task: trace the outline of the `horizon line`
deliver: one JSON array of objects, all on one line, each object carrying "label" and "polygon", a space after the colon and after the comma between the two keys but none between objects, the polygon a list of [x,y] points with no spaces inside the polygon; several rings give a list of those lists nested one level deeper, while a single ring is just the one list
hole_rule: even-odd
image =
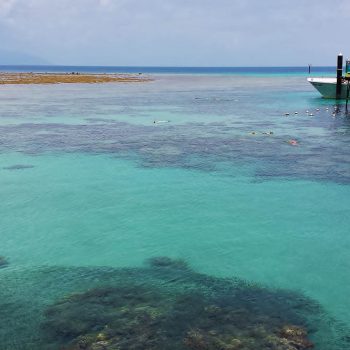
[{"label": "horizon line", "polygon": [[[181,66],[145,65],[147,66],[139,65],[88,65],[68,64],[70,65],[62,64],[0,64],[1,67],[108,67],[115,68],[113,67],[134,68],[304,68],[309,66],[309,64],[292,66],[291,65],[285,66]],[[335,65],[312,65],[311,63],[311,67],[321,67],[332,68],[337,66]]]}]

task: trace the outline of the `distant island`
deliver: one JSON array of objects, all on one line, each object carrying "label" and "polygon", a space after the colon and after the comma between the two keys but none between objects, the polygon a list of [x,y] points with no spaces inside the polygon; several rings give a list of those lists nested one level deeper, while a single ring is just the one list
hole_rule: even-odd
[{"label": "distant island", "polygon": [[101,83],[116,83],[143,82],[152,80],[148,77],[139,74],[94,74],[78,73],[74,72],[70,73],[16,73],[0,72],[0,84],[49,84],[72,83],[84,83],[88,84]]}]

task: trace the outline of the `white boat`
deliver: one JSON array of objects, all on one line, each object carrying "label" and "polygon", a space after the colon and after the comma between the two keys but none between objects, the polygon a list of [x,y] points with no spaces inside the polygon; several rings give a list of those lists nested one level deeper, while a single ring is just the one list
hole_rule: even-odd
[{"label": "white boat", "polygon": [[[337,78],[320,78],[318,77],[312,78],[311,77],[307,79],[321,94],[324,98],[335,99],[336,97],[336,88]],[[347,98],[348,80],[343,80],[342,84],[342,88],[340,97],[341,99],[345,99]]]}]

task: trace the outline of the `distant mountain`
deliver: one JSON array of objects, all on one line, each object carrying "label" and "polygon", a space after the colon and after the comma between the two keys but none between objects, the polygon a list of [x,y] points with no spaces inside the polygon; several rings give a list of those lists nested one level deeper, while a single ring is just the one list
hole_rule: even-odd
[{"label": "distant mountain", "polygon": [[0,48],[0,65],[45,65],[50,64],[50,62],[40,57],[34,55],[16,51],[9,51],[1,50]]}]

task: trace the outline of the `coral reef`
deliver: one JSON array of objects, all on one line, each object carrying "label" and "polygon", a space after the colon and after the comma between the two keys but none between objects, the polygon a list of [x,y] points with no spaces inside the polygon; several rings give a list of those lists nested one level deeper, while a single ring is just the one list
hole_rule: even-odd
[{"label": "coral reef", "polygon": [[5,257],[1,256],[0,257],[0,269],[5,267],[8,266],[8,261]]},{"label": "coral reef", "polygon": [[[294,118],[292,128],[300,130],[297,135],[289,135],[290,128],[286,124],[286,130],[277,132],[280,127],[277,121],[269,124],[262,123],[261,119],[252,119],[251,108],[245,110],[239,109],[240,119],[245,120],[244,113],[248,113],[249,125],[238,120],[229,125],[225,122],[209,123],[162,123],[162,128],[154,127],[154,116],[145,117],[151,108],[149,99],[145,101],[142,95],[136,98],[123,95],[113,97],[114,103],[129,107],[117,111],[112,109],[116,119],[104,118],[104,110],[100,103],[82,105],[71,102],[72,114],[80,115],[83,109],[87,124],[48,123],[48,118],[40,122],[28,122],[26,118],[18,124],[14,123],[0,125],[0,152],[18,152],[26,154],[42,154],[48,152],[99,154],[107,154],[136,161],[145,168],[172,167],[188,168],[206,172],[216,170],[235,176],[235,172],[230,167],[220,168],[222,164],[231,164],[234,170],[237,166],[254,164],[254,181],[263,181],[275,178],[285,178],[327,181],[350,184],[350,174],[349,170],[350,154],[347,150],[350,139],[350,133],[342,130],[348,130],[348,118],[338,118],[329,124],[329,113],[322,113],[313,121]],[[198,110],[199,105],[184,101],[179,97],[176,103],[184,115],[190,115],[214,113],[220,108],[222,115],[232,116],[232,108],[236,108],[229,103],[225,104],[219,101],[209,103]],[[133,117],[142,117],[148,125],[123,122],[124,114]],[[33,118],[41,111],[27,105],[27,114]],[[162,103],[168,106],[175,102],[162,95]],[[44,109],[49,117],[57,112],[48,106]],[[317,133],[304,131],[320,127],[323,132]],[[271,129],[267,131],[247,131],[251,128],[262,129],[262,127]],[[274,137],[251,137],[265,134]],[[327,147],[323,146],[327,134]],[[142,110],[142,103],[148,107]]]},{"label": "coral reef", "polygon": [[2,168],[5,170],[20,170],[34,168],[34,165],[18,164],[16,164],[11,166],[5,167]]},{"label": "coral reef", "polygon": [[297,292],[264,287],[249,283],[241,279],[219,278],[196,272],[182,260],[176,260],[165,257],[157,257],[148,260],[144,266],[132,268],[88,267],[51,267],[15,269],[4,269],[1,273],[0,304],[0,350],[166,350],[298,350],[311,349],[314,342],[316,350],[342,350],[350,348],[349,329],[331,317],[314,301]]},{"label": "coral reef", "polygon": [[108,83],[115,82],[119,83],[124,82],[138,82],[149,81],[151,78],[145,78],[138,75],[132,74],[98,74],[66,73],[5,73],[1,72],[0,75],[0,85],[5,84],[48,84],[71,83],[80,83],[78,84],[87,83]]},{"label": "coral reef", "polygon": [[154,257],[147,260],[150,266],[157,268],[165,268],[167,267],[177,269],[187,269],[189,268],[187,264],[184,260],[178,259],[172,259],[168,257],[161,256],[159,257]]},{"label": "coral reef", "polygon": [[[69,296],[60,300],[46,309],[42,328],[49,340],[60,343],[60,349],[71,350],[112,350],[148,349],[159,350],[173,349],[186,350],[251,350],[255,349],[296,350],[308,349],[313,347],[308,334],[307,314],[317,314],[319,306],[313,302],[299,295],[288,292],[271,290],[241,282],[216,278],[195,273],[182,260],[174,260],[164,257],[149,259],[150,268],[155,274],[152,284],[142,281],[120,283],[116,286],[109,286],[96,288]],[[174,281],[174,288],[169,287],[171,275]],[[156,278],[163,283],[156,283]],[[143,271],[148,274],[147,268]]]}]

